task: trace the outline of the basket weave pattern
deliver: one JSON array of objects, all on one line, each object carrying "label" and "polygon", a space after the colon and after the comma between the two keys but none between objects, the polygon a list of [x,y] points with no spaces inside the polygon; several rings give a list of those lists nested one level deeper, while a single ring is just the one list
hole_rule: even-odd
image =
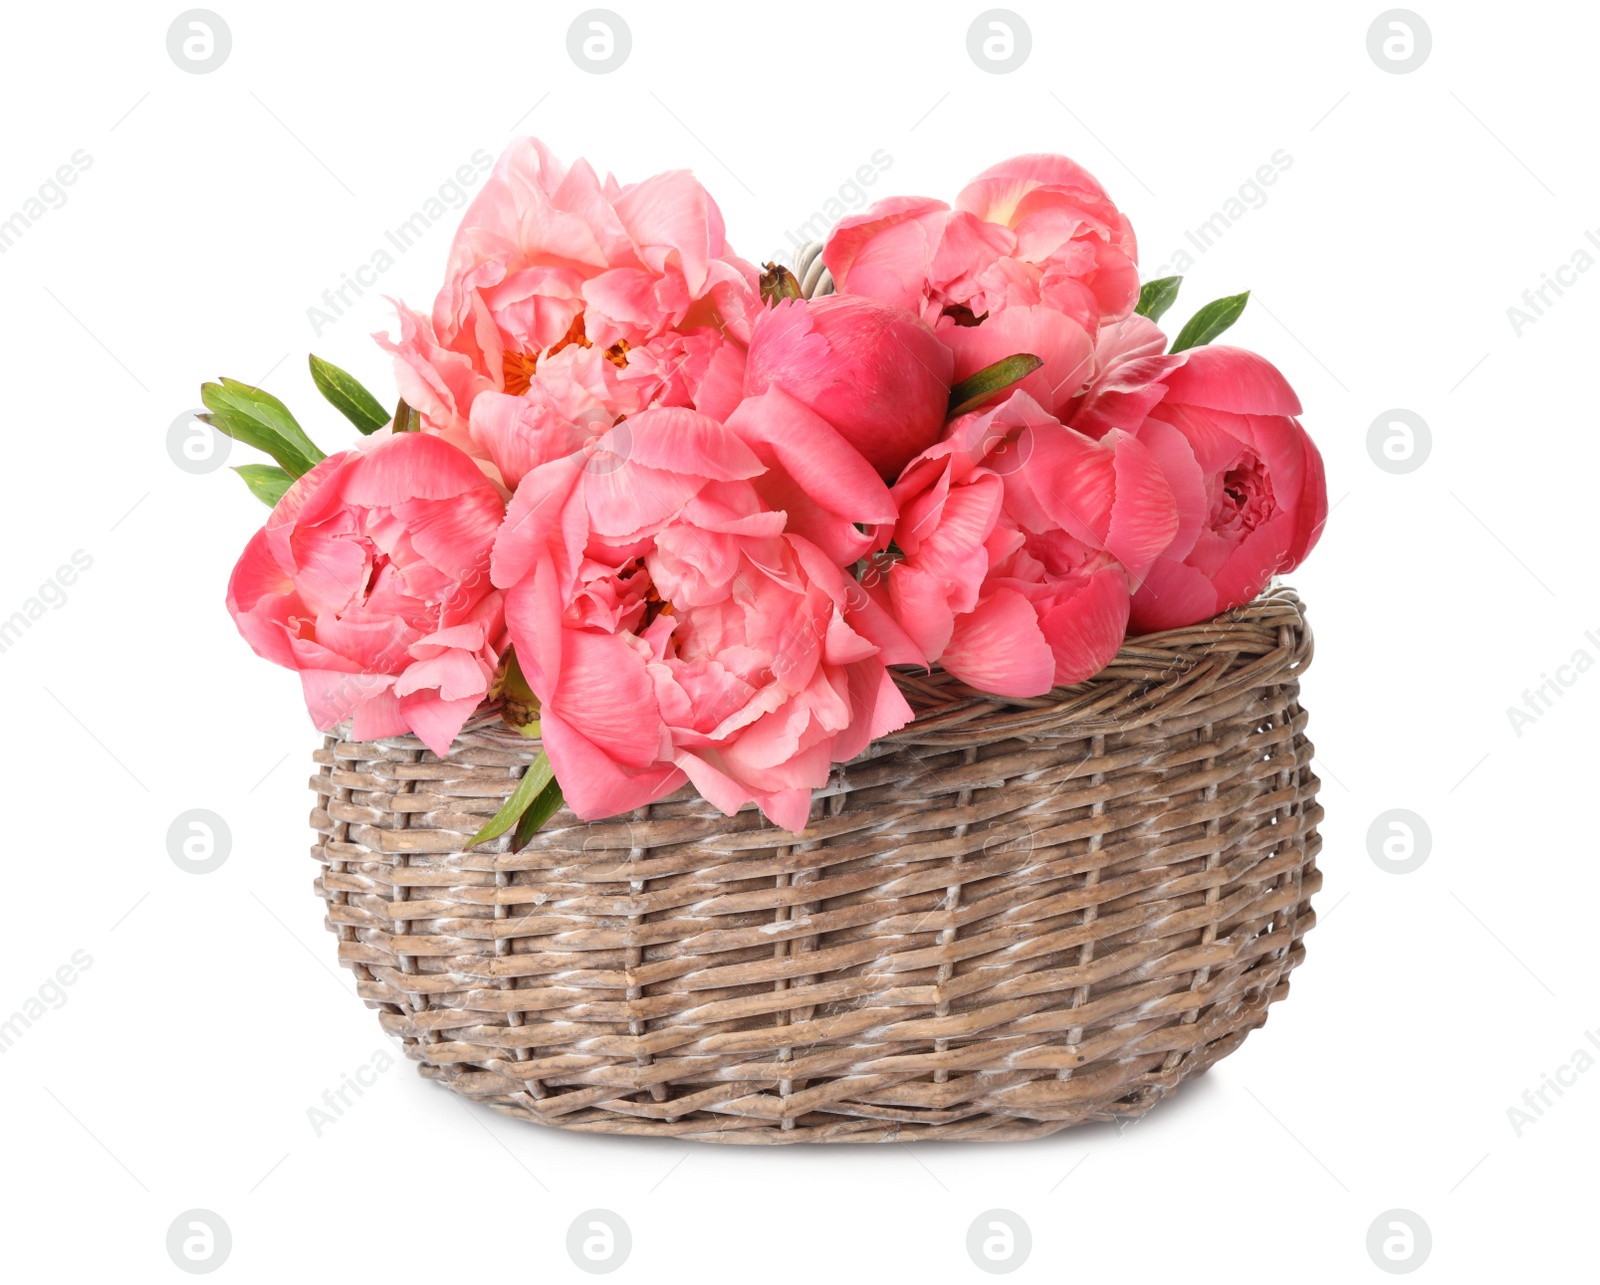
[{"label": "basket weave pattern", "polygon": [[525,1120],[574,1129],[743,1142],[1001,1139],[1044,1135],[1082,1122],[1139,1116],[1184,1080],[1234,1050],[1286,992],[1313,917],[1320,810],[1297,681],[1313,650],[1297,597],[1280,588],[1208,624],[1132,640],[1097,679],[1030,701],[979,696],[942,672],[898,676],[918,719],[834,773],[802,835],[776,830],[751,808],[729,819],[687,789],[620,819],[585,824],[563,809],[516,855],[501,840],[466,854],[459,847],[500,805],[538,748],[488,717],[471,724],[442,762],[411,736],[361,744],[330,735],[316,757],[318,893],[361,994],[431,1079]]}]

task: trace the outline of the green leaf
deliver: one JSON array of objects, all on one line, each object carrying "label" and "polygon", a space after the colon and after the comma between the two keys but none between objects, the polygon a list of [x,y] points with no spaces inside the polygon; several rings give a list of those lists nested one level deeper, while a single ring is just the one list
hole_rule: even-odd
[{"label": "green leaf", "polygon": [[203,383],[201,391],[202,401],[210,413],[198,417],[222,433],[268,454],[294,479],[303,475],[326,456],[310,440],[281,401],[264,391],[224,377],[220,383]]},{"label": "green leaf", "polygon": [[421,427],[420,415],[401,398],[398,402],[393,416],[394,432],[401,432],[420,431]]},{"label": "green leaf", "polygon": [[364,435],[369,435],[389,423],[389,417],[375,397],[349,373],[311,353],[309,359],[310,370],[314,383],[323,396]]},{"label": "green leaf", "polygon": [[987,366],[953,386],[950,391],[947,419],[969,412],[1000,391],[1025,378],[1043,364],[1042,359],[1032,354],[1018,353]]},{"label": "green leaf", "polygon": [[295,479],[277,465],[249,464],[234,467],[234,471],[239,475],[253,494],[270,508],[275,508]]},{"label": "green leaf", "polygon": [[510,851],[515,852],[522,850],[536,833],[563,804],[564,798],[559,782],[552,780],[527,809],[517,823],[510,845]]},{"label": "green leaf", "polygon": [[1156,279],[1143,284],[1135,312],[1153,321],[1158,321],[1176,300],[1182,280],[1182,275]]},{"label": "green leaf", "polygon": [[512,828],[555,778],[546,753],[542,751],[528,768],[505,803],[490,821],[464,845],[463,851],[467,851],[481,844],[497,838]]},{"label": "green leaf", "polygon": [[1235,323],[1245,308],[1249,295],[1247,291],[1238,295],[1221,298],[1208,303],[1194,314],[1172,343],[1169,352],[1176,353],[1209,343]]}]

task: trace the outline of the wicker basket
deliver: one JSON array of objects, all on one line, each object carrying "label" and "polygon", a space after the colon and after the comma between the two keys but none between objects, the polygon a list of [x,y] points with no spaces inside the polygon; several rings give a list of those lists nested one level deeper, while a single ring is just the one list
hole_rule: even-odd
[{"label": "wicker basket", "polygon": [[538,749],[488,716],[474,721],[442,761],[409,736],[365,744],[330,736],[316,757],[318,891],[360,993],[430,1078],[510,1115],[571,1129],[749,1143],[1030,1138],[1085,1122],[1139,1116],[1183,1081],[1234,1050],[1286,992],[1313,917],[1320,808],[1297,684],[1313,650],[1298,598],[1280,587],[1209,624],[1133,639],[1095,680],[1030,701],[980,696],[941,671],[897,676],[918,719],[835,772],[800,835],[774,829],[752,808],[728,819],[688,789],[621,819],[586,824],[561,810],[522,852],[459,848],[499,806]]}]

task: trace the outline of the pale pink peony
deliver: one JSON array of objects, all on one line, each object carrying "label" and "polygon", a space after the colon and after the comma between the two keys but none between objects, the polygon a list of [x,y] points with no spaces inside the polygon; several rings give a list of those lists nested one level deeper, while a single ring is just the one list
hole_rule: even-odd
[{"label": "pale pink peony", "polygon": [[878,529],[880,549],[892,538],[903,557],[877,560],[866,576],[867,589],[923,653],[972,686],[998,695],[1031,696],[1091,677],[1110,660],[1125,637],[1131,582],[1150,568],[1178,531],[1177,503],[1158,462],[1140,442],[1121,432],[1097,442],[1064,426],[1020,391],[990,411],[964,416],[951,425],[945,438],[909,465],[892,492],[901,512],[892,530]]},{"label": "pale pink peony", "polygon": [[1316,543],[1328,513],[1324,468],[1319,452],[1298,421],[1301,404],[1282,374],[1261,356],[1235,347],[1209,345],[1166,356],[1152,350],[1158,330],[1140,317],[1104,333],[1099,377],[1073,413],[1072,426],[1103,440],[1118,432],[1133,433],[1159,462],[1177,498],[1181,525],[1170,545],[1151,566],[1132,602],[1131,629],[1143,633],[1196,623],[1253,600],[1275,575],[1295,569]]},{"label": "pale pink peony", "polygon": [[357,740],[414,732],[441,757],[487,692],[504,638],[502,594],[488,580],[490,552],[506,508],[500,494],[469,456],[433,436],[409,433],[368,439],[361,448],[328,457],[295,482],[248,545],[229,582],[227,606],[240,632],[260,656],[298,672],[313,722],[324,731],[349,717]]},{"label": "pale pink peony", "polygon": [[[545,463],[523,477],[494,550],[493,580],[507,590],[507,620],[520,664],[541,704],[541,738],[571,808],[589,820],[643,806],[688,781],[728,814],[754,800],[774,823],[793,831],[805,828],[812,790],[826,783],[831,763],[855,757],[873,739],[908,722],[912,714],[884,668],[886,661],[921,659],[913,654],[886,655],[869,634],[885,624],[875,610],[856,611],[860,589],[813,542],[786,530],[786,515],[765,505],[757,486],[769,469],[739,434],[690,409],[652,407],[572,455]],[[890,626],[883,635],[893,645],[899,636]]]},{"label": "pale pink peony", "polygon": [[784,300],[760,317],[755,326],[745,368],[744,394],[755,397],[776,384],[827,422],[885,478],[891,482],[910,459],[938,439],[946,419],[953,357],[924,322],[903,308],[862,297],[835,295],[813,300]]},{"label": "pale pink peony", "polygon": [[557,361],[570,363],[587,350],[587,366],[609,361],[614,371],[567,371],[554,378],[590,387],[614,419],[651,405],[693,405],[718,418],[732,409],[742,388],[744,346],[760,304],[755,271],[726,246],[721,214],[711,197],[687,171],[671,171],[626,187],[598,177],[584,160],[566,168],[536,139],[519,139],[508,147],[467,212],[451,246],[445,285],[429,317],[399,306],[400,338],[375,337],[393,353],[401,396],[420,414],[425,428],[476,454],[495,454],[470,423],[476,400],[489,392],[519,397]]}]

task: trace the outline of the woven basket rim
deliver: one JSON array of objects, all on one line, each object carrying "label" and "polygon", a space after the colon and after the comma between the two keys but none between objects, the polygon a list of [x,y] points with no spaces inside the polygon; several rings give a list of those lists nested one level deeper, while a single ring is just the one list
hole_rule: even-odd
[{"label": "woven basket rim", "polygon": [[[1127,638],[1111,662],[1090,679],[1031,698],[997,696],[969,686],[935,663],[927,670],[912,666],[893,666],[888,670],[915,713],[915,721],[873,743],[883,748],[927,741],[950,744],[962,725],[980,722],[991,733],[998,721],[1012,721],[1019,735],[1069,722],[1092,728],[1101,710],[1112,712],[1102,720],[1106,730],[1126,730],[1173,711],[1174,697],[1190,687],[1189,698],[1216,687],[1197,675],[1209,656],[1254,653],[1287,672],[1302,673],[1312,660],[1313,640],[1302,599],[1292,586],[1276,583],[1250,602],[1200,623]],[[502,702],[495,700],[482,703],[457,735],[453,747],[465,744],[510,746],[536,755],[540,741],[507,728],[501,720]],[[405,733],[362,742],[387,747],[415,747],[421,742],[413,733]],[[1259,671],[1248,666],[1229,675],[1228,686],[1247,687],[1260,679]],[[321,730],[342,740],[352,740],[350,719]],[[1299,644],[1289,656],[1278,655],[1287,644],[1286,629]],[[1213,667],[1218,678],[1229,668],[1220,663]]]},{"label": "woven basket rim", "polygon": [[[1144,721],[1127,704],[1135,690],[1148,711],[1160,711],[1173,691],[1184,686],[1204,660],[1230,638],[1244,642],[1240,635],[1274,630],[1281,648],[1285,628],[1299,635],[1299,647],[1283,666],[1289,672],[1302,672],[1310,663],[1313,642],[1304,602],[1289,584],[1275,584],[1253,600],[1199,623],[1126,638],[1111,662],[1090,680],[1049,690],[1042,696],[1000,696],[968,686],[943,667],[890,666],[890,675],[916,713],[915,721],[877,740],[893,746],[921,741],[932,730],[981,719],[991,728],[995,719],[1016,719],[1019,731],[1067,722],[1092,722],[1099,706],[1118,711],[1106,726],[1123,731]],[[499,699],[479,705],[456,736],[456,744],[502,743],[536,752],[539,742],[502,724]],[[420,740],[411,733],[370,739],[373,746],[416,746]],[[323,734],[351,741],[349,718],[322,730]],[[1257,677],[1247,670],[1230,684],[1245,687]]]}]

